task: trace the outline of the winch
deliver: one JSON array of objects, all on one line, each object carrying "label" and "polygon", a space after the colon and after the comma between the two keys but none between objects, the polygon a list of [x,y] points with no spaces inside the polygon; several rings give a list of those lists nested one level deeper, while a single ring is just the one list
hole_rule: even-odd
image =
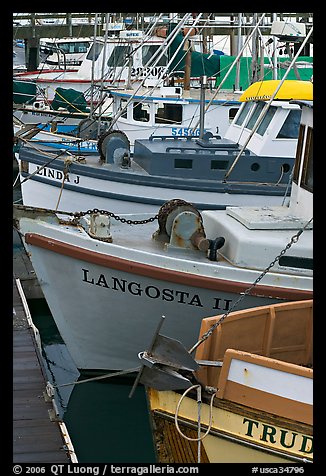
[{"label": "winch", "polygon": [[224,238],[219,237],[214,240],[206,238],[206,236],[200,212],[191,204],[181,199],[173,199],[162,205],[159,211],[158,216],[159,229],[153,235],[153,239],[166,243],[166,247],[173,247],[189,249],[196,249],[204,252],[208,252],[208,258],[212,260],[216,260],[216,252],[225,242]]}]

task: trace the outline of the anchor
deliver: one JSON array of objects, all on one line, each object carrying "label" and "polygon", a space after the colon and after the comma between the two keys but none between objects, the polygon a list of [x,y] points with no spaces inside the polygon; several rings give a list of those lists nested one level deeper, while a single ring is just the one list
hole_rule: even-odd
[{"label": "anchor", "polygon": [[199,369],[200,365],[222,367],[222,362],[216,361],[198,360],[194,359],[180,341],[166,336],[159,333],[166,317],[162,316],[148,350],[139,352],[138,356],[142,363],[128,398],[131,398],[138,384],[141,383],[146,386],[149,386],[157,390],[180,390],[189,388],[193,385],[196,378],[192,373]]}]

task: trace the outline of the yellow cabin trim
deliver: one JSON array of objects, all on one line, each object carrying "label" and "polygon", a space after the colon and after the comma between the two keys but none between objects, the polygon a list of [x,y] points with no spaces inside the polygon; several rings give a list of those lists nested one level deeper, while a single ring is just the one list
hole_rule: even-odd
[{"label": "yellow cabin trim", "polygon": [[[274,99],[285,100],[291,100],[295,99],[306,100],[313,100],[313,83],[309,81],[291,80],[285,80],[276,95]],[[282,80],[267,80],[256,82],[249,86],[245,92],[241,96],[239,100],[243,102],[257,100],[264,100],[266,101],[270,99],[281,81]]]}]

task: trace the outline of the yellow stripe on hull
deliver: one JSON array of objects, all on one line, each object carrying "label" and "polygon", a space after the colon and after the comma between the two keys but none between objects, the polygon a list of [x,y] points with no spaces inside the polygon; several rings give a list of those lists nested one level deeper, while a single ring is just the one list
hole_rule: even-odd
[{"label": "yellow stripe on hull", "polygon": [[[216,404],[213,408],[212,427],[209,435],[202,440],[209,462],[249,462],[253,463],[268,462],[281,462],[305,460],[313,461],[312,445],[312,427],[307,425],[298,425],[288,420],[277,419],[276,417],[258,418],[260,412],[252,412],[246,407],[215,399]],[[151,410],[161,417],[173,421],[177,405],[181,397],[178,393],[170,391],[159,392],[149,388],[148,393]],[[198,409],[196,400],[185,396],[179,409],[178,418],[179,426],[189,426],[197,429],[197,419]],[[201,424],[205,433],[209,420],[209,405],[202,403],[201,408]],[[265,415],[262,411],[261,416]]]}]

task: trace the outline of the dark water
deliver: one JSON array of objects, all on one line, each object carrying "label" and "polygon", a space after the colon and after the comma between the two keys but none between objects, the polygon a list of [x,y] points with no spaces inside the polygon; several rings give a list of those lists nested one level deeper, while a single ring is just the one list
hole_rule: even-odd
[{"label": "dark water", "polygon": [[66,425],[78,459],[79,463],[155,463],[155,454],[144,386],[138,386],[130,399],[129,394],[134,382],[134,376],[117,377],[68,386],[59,387],[63,384],[82,380],[90,377],[89,375],[81,376],[75,367],[54,322],[45,300],[41,299],[33,299],[28,302],[33,321],[40,333],[43,349],[43,356],[49,381],[54,385],[59,385],[55,397],[61,417]]}]

